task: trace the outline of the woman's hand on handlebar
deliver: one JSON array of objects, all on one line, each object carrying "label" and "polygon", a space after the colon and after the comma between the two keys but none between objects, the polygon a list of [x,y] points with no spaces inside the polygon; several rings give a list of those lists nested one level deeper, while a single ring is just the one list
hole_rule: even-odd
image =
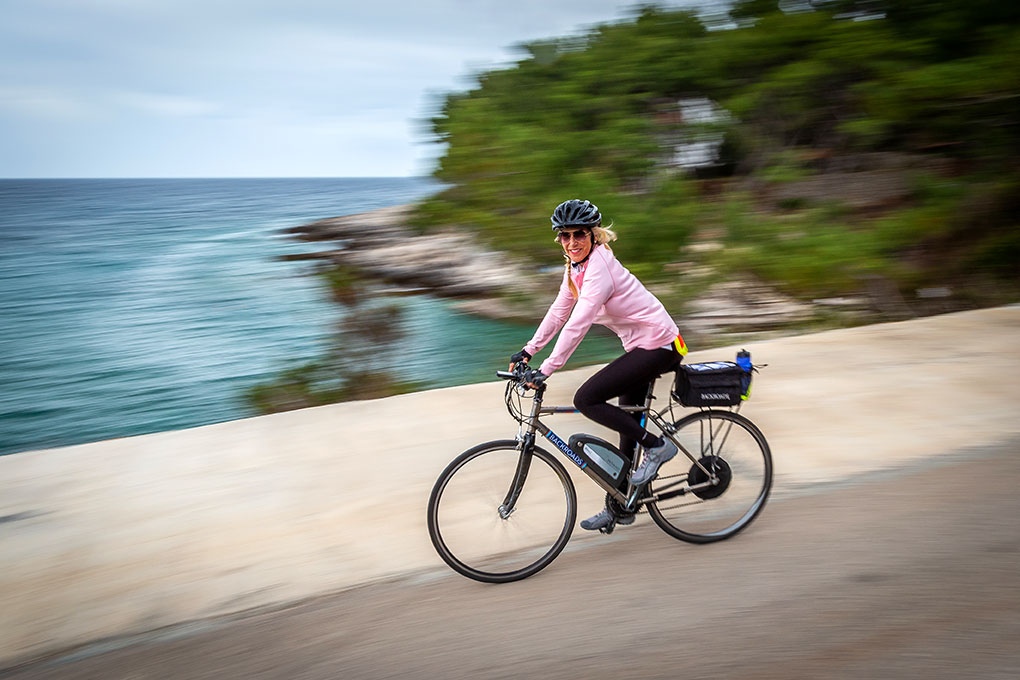
[{"label": "woman's hand on handlebar", "polygon": [[526,387],[533,389],[537,389],[544,384],[548,377],[539,370],[530,368],[523,371],[522,381]]},{"label": "woman's hand on handlebar", "polygon": [[544,382],[548,377],[539,370],[530,368],[528,362],[533,356],[524,349],[512,355],[510,359],[509,370],[514,371],[519,364],[525,364],[517,369],[521,375],[521,381],[526,387],[537,390]]},{"label": "woman's hand on handlebar", "polygon": [[511,356],[508,370],[513,371],[516,365],[521,362],[527,364],[532,357],[526,350],[523,349]]}]

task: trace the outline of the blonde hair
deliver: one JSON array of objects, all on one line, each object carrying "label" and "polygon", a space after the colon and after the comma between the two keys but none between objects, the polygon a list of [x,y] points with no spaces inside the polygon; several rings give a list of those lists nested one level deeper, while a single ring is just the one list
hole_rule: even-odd
[{"label": "blonde hair", "polygon": [[[611,253],[610,242],[617,240],[617,235],[611,228],[607,227],[598,226],[592,228],[595,241],[593,248],[601,245],[606,247]],[[579,292],[570,276],[570,268],[571,262],[569,257],[564,253],[566,273],[569,289],[576,300],[579,296]],[[558,242],[558,233],[556,239]]]}]

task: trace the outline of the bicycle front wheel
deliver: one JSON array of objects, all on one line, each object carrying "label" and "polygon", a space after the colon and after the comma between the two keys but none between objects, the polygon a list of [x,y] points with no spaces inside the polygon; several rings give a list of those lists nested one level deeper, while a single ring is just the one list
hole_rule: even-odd
[{"label": "bicycle front wheel", "polygon": [[567,471],[550,453],[536,447],[524,460],[518,441],[504,440],[481,444],[458,456],[442,473],[434,486],[428,503],[427,520],[431,540],[442,559],[458,573],[481,582],[499,583],[520,580],[536,573],[554,560],[569,540],[576,517],[576,493]]},{"label": "bicycle front wheel", "polygon": [[708,543],[731,537],[749,525],[762,509],[768,497],[772,482],[772,461],[768,444],[759,429],[745,417],[733,412],[706,410],[684,418],[674,424],[675,431],[672,436],[681,448],[681,452],[661,467],[657,476],[649,485],[650,495],[659,499],[647,505],[654,523],[675,538],[694,543]]}]

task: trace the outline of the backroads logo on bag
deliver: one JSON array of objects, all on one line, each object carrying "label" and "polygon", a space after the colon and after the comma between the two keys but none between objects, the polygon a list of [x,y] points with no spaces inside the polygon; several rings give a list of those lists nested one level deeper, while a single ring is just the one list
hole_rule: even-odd
[{"label": "backroads logo on bag", "polygon": [[701,398],[707,400],[727,400],[731,399],[731,395],[723,393],[707,393],[703,392],[699,394]]}]

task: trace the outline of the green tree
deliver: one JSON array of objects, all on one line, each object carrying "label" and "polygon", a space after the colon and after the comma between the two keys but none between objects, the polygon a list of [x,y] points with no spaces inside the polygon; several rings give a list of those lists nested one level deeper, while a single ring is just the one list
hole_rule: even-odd
[{"label": "green tree", "polygon": [[[599,26],[578,37],[538,41],[520,46],[520,59],[507,68],[480,73],[473,88],[447,96],[432,122],[434,138],[447,146],[435,175],[450,187],[422,205],[416,218],[423,227],[453,224],[475,231],[498,247],[545,260],[555,244],[534,239],[534,231],[561,200],[580,196],[597,202],[622,235],[616,249],[628,265],[656,278],[701,224],[730,225],[722,209],[704,198],[720,191],[718,184],[677,170],[673,161],[677,142],[697,128],[723,135],[727,163],[713,172],[732,173],[731,186],[767,186],[808,176],[818,168],[796,160],[888,152],[942,159],[950,164],[936,184],[953,184],[953,191],[915,191],[894,211],[878,220],[862,215],[825,223],[808,214],[789,234],[761,238],[762,258],[743,265],[809,296],[814,280],[819,290],[850,290],[856,278],[880,274],[908,286],[957,269],[946,264],[951,252],[965,252],[964,261],[997,261],[983,242],[1000,243],[1010,253],[1016,228],[1015,198],[1001,187],[1015,187],[1020,173],[1015,155],[1020,143],[1020,4],[989,0],[748,0],[731,6],[737,28],[710,31],[694,14],[644,5],[625,21]],[[721,104],[731,117],[711,124],[684,121],[680,99],[705,97]],[[857,246],[860,262],[838,249],[839,241]],[[822,275],[837,253],[841,275]],[[1006,268],[988,265],[1002,276]],[[966,245],[968,232],[978,242]]]}]

